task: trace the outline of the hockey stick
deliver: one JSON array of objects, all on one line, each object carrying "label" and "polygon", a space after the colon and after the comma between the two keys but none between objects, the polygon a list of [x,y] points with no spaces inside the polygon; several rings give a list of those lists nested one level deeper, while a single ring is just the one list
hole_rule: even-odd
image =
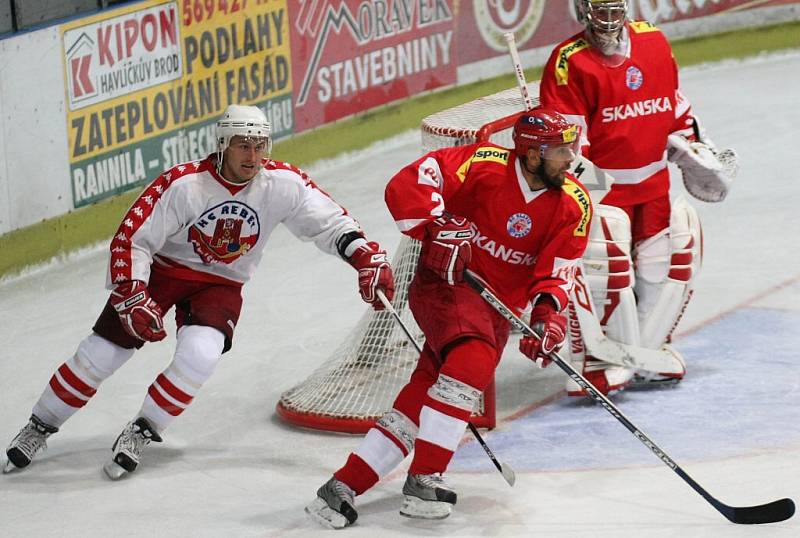
[{"label": "hockey stick", "polygon": [[[468,427],[474,436],[508,484],[513,487],[515,480],[515,472],[509,465],[502,462],[497,459],[482,437],[477,429],[471,422],[467,422]],[[377,290],[378,297],[388,312],[390,312],[409,340],[419,353],[422,353],[422,349],[396,311],[381,290]]]},{"label": "hockey stick", "polygon": [[[574,381],[586,391],[592,398],[621,423],[655,455],[670,468],[716,509],[731,522],[739,524],[757,524],[778,522],[791,518],[795,511],[794,503],[789,497],[761,505],[744,507],[734,507],[724,504],[713,497],[647,436],[632,423],[613,403],[590,383],[568,362],[563,359],[556,351],[548,356],[557,365]],[[495,296],[480,279],[468,270],[464,273],[466,282],[480,294],[482,298],[517,329],[526,335],[541,338],[540,334],[528,326]]]}]

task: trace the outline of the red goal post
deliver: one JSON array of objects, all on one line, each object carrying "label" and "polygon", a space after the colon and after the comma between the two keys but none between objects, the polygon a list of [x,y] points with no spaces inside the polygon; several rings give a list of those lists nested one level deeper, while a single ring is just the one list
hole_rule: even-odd
[{"label": "red goal post", "polygon": [[[389,312],[369,309],[337,349],[306,379],[282,394],[276,408],[278,415],[289,423],[308,428],[349,433],[365,433],[391,406],[397,394],[407,381],[416,364],[418,353]],[[421,144],[423,152],[482,141],[489,141],[511,148],[510,129],[518,115],[524,111],[524,104],[520,97],[519,88],[513,88],[471,101],[426,117],[421,124]],[[408,307],[407,298],[408,288],[414,273],[421,243],[404,236],[392,260],[396,281],[394,307],[419,344],[425,341]],[[485,391],[479,407],[470,421],[477,427],[493,428],[496,423],[495,387],[493,382]],[[538,96],[538,81],[528,84],[530,95]]]}]

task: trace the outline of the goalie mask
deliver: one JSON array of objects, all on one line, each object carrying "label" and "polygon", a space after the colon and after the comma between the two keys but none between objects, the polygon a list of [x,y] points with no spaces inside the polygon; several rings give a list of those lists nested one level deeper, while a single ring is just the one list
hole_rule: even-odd
[{"label": "goalie mask", "polygon": [[575,13],[579,23],[585,26],[587,36],[592,44],[605,56],[609,58],[612,64],[619,65],[627,54],[628,38],[626,25],[628,6],[627,0],[574,0]]},{"label": "goalie mask", "polygon": [[216,125],[217,153],[217,170],[221,171],[225,149],[229,147],[231,139],[235,136],[240,136],[252,141],[265,143],[265,150],[262,158],[268,157],[271,152],[272,140],[270,136],[271,130],[270,123],[262,111],[257,107],[231,104],[227,107]]},{"label": "goalie mask", "polygon": [[538,150],[539,158],[554,160],[572,160],[579,154],[580,129],[577,125],[569,123],[563,116],[553,110],[539,107],[521,115],[514,124],[512,137],[514,144],[514,150],[516,154],[524,157],[529,149]]}]

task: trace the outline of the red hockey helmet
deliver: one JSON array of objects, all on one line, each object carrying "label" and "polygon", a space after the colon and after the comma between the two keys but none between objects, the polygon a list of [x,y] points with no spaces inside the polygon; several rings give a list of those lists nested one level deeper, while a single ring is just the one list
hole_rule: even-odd
[{"label": "red hockey helmet", "polygon": [[576,157],[579,151],[580,139],[580,129],[577,125],[569,123],[563,116],[551,109],[539,107],[520,115],[514,125],[512,137],[514,142],[514,150],[519,155],[525,155],[528,149],[539,149],[539,156],[546,159],[570,160]]}]

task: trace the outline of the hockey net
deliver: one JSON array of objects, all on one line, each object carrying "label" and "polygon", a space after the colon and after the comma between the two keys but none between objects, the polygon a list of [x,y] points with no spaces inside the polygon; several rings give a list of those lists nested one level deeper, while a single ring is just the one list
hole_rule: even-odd
[{"label": "hockey net", "polygon": [[[289,422],[302,427],[350,433],[364,433],[391,407],[395,397],[408,380],[417,363],[418,353],[390,313],[369,309],[344,341],[322,365],[305,380],[282,394],[277,406],[278,415]],[[511,148],[511,128],[515,119],[525,109],[517,87],[471,101],[424,118],[421,126],[422,150],[426,152],[445,147],[463,145],[486,140]],[[420,347],[425,339],[408,308],[408,288],[414,274],[420,249],[419,242],[404,236],[392,261],[396,282],[394,307]],[[487,389],[471,421],[475,426],[493,428],[496,424],[494,383]],[[529,95],[538,95],[538,82],[529,84]]]}]

